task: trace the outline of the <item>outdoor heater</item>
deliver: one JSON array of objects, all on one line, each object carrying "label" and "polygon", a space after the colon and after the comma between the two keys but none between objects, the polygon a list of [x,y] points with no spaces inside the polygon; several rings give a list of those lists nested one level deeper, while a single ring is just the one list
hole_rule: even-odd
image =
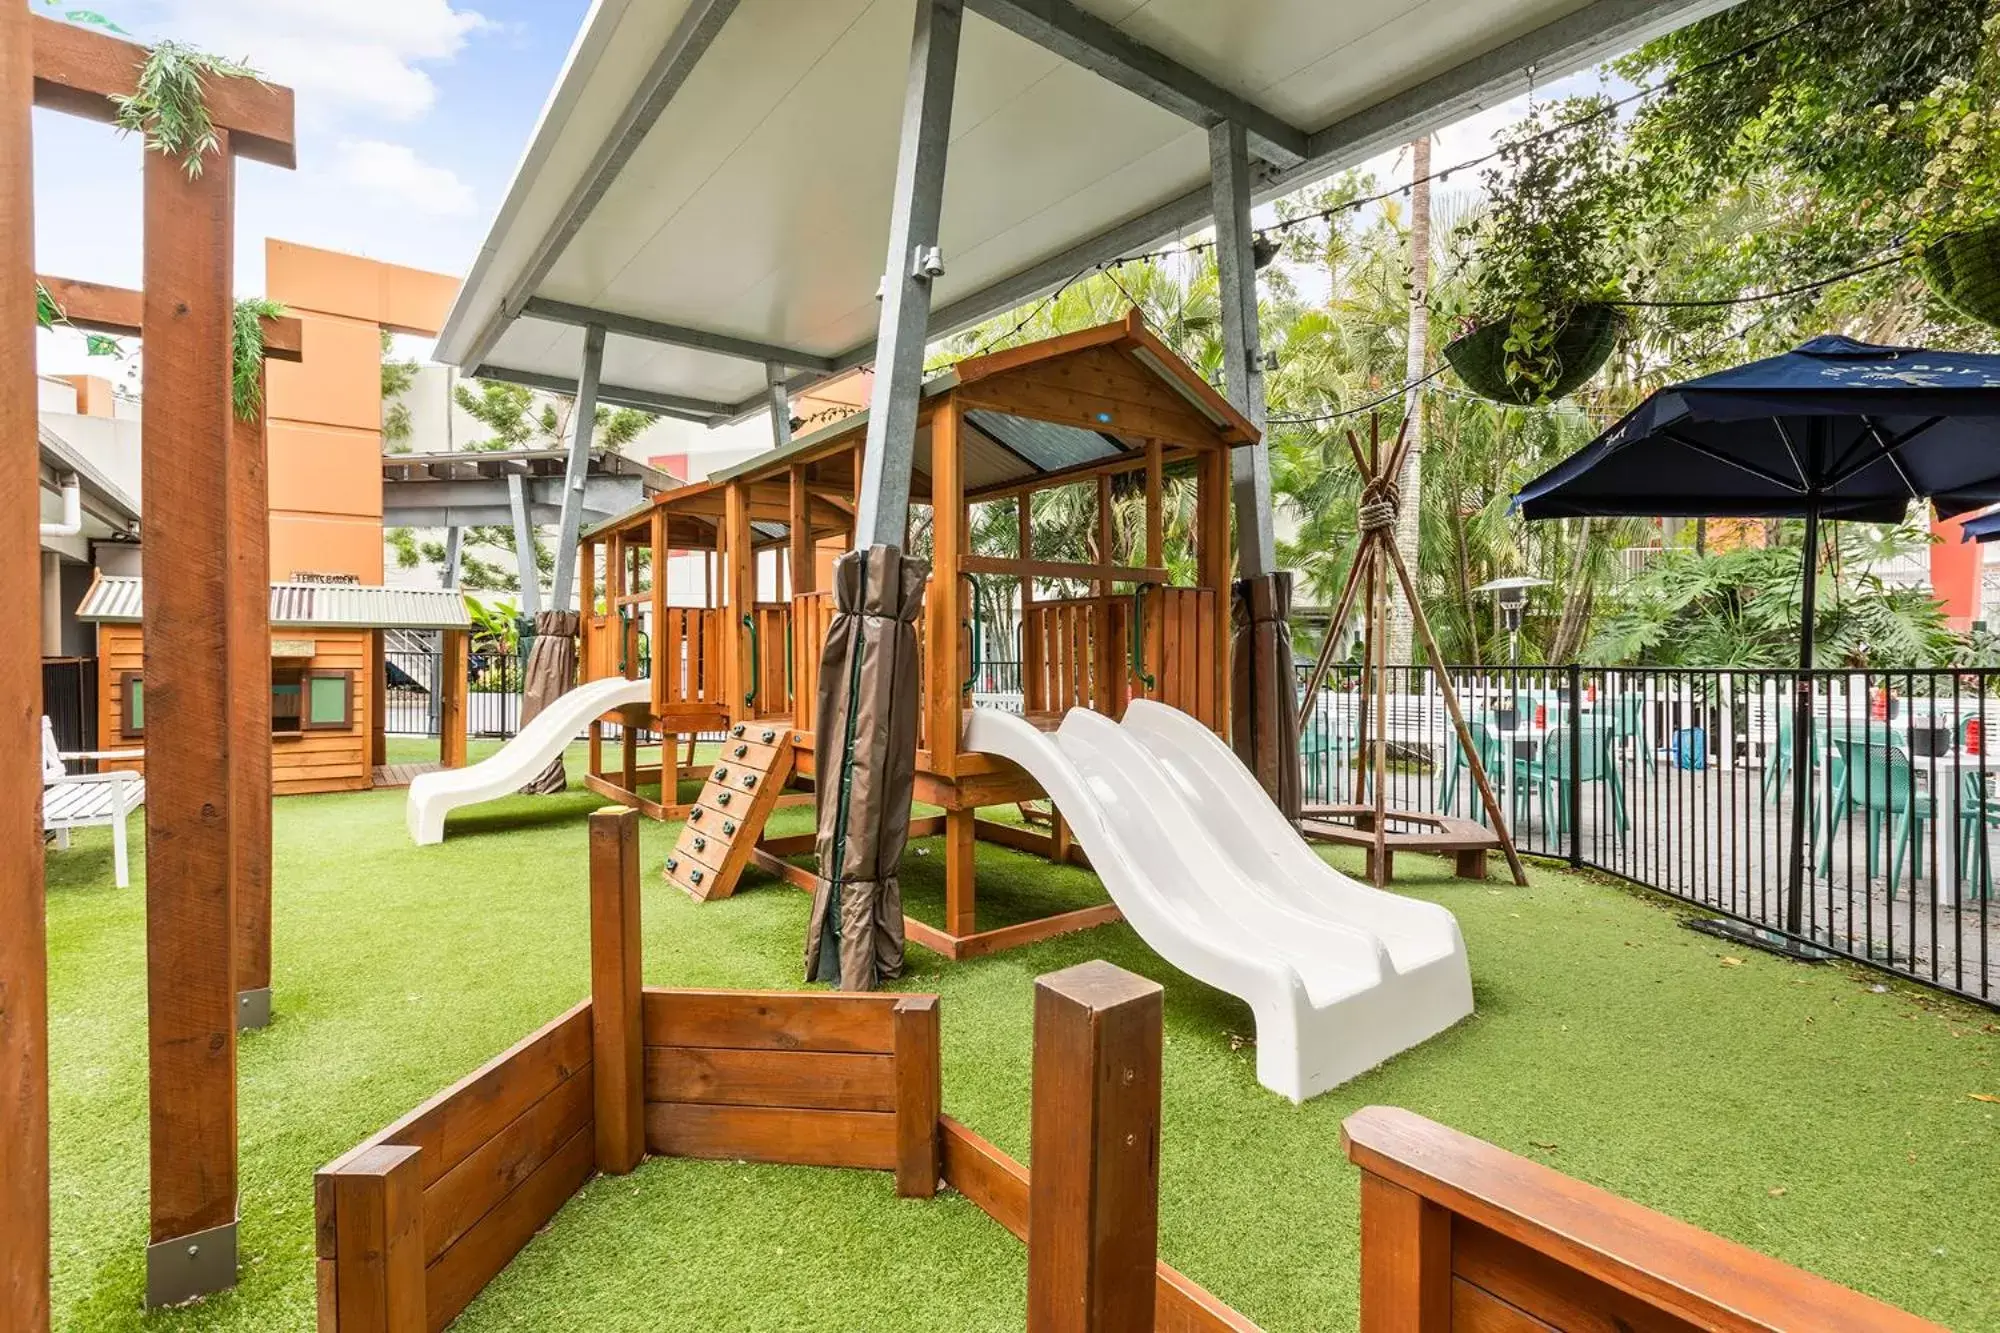
[{"label": "outdoor heater", "polygon": [[1474,592],[1494,594],[1501,613],[1503,626],[1509,635],[1510,649],[1510,665],[1518,665],[1519,635],[1522,623],[1529,589],[1548,585],[1549,580],[1531,576],[1512,576],[1492,580],[1473,589]]}]

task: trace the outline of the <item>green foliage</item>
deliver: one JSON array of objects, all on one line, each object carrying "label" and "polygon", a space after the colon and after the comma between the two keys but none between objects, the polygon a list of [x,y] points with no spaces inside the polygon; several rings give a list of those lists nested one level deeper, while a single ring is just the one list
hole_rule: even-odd
[{"label": "green foliage", "polygon": [[393,355],[393,337],[386,329],[381,332],[380,394],[384,405],[382,435],[389,453],[405,453],[409,451],[412,431],[412,421],[409,405],[400,399],[413,384],[420,367],[416,359],[396,359]]},{"label": "green foliage", "polygon": [[[1588,650],[1589,660],[1609,664],[1778,668],[1797,665],[1799,626],[1802,618],[1801,523],[1782,524],[1780,542],[1703,555],[1689,550],[1672,550],[1621,590],[1622,608],[1606,621]],[[1836,523],[1822,560],[1814,617],[1817,664],[1833,667],[1937,666],[1958,662],[1967,650],[1966,640],[1948,630],[1938,603],[1923,589],[1889,586],[1872,570],[1887,560],[1919,553],[1930,543],[1928,535],[1916,529]]]},{"label": "green foliage", "polygon": [[246,64],[223,59],[178,42],[164,41],[151,48],[138,76],[135,92],[110,98],[117,108],[116,123],[124,131],[142,134],[148,150],[181,160],[183,170],[191,179],[201,176],[203,156],[220,150],[220,138],[213,125],[205,99],[208,78],[258,78],[257,72]]},{"label": "green foliage", "polygon": [[1512,395],[1536,401],[1551,397],[1566,373],[1556,342],[1578,308],[1620,297],[1633,176],[1620,150],[1618,128],[1607,98],[1570,98],[1547,113],[1535,109],[1500,135],[1497,164],[1483,174],[1491,202],[1477,229],[1478,258],[1474,323],[1482,328],[1501,324],[1506,329],[1499,370]]},{"label": "green foliage", "polygon": [[396,527],[385,530],[385,539],[393,552],[398,567],[404,569],[415,569],[422,563],[423,553],[413,531],[407,527]]},{"label": "green foliage", "polygon": [[516,603],[503,599],[490,604],[478,598],[467,598],[467,604],[472,623],[471,645],[474,651],[517,655],[519,651],[519,608]]},{"label": "green foliage", "polygon": [[262,411],[265,350],[263,320],[283,317],[286,313],[285,306],[265,298],[244,298],[235,304],[232,321],[232,395],[234,411],[241,421],[254,421]]},{"label": "green foliage", "polygon": [[[58,326],[71,327],[65,313],[44,285],[38,281],[36,285],[36,321],[38,328],[53,329]],[[123,345],[116,339],[103,334],[87,332],[83,334],[87,356],[123,360],[125,355]]]},{"label": "green foliage", "polygon": [[62,312],[45,286],[38,281],[35,288],[36,296],[36,321],[39,327],[52,330],[58,322],[67,323]]}]

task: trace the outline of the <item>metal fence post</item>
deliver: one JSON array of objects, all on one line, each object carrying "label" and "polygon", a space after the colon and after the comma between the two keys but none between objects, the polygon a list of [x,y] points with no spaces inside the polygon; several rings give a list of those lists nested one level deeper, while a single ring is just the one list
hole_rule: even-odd
[{"label": "metal fence post", "polygon": [[1570,780],[1567,793],[1568,809],[1568,859],[1573,868],[1583,865],[1581,832],[1582,793],[1581,760],[1582,753],[1581,668],[1579,664],[1572,662],[1567,668],[1568,715],[1570,720],[1568,732],[1568,766]]}]

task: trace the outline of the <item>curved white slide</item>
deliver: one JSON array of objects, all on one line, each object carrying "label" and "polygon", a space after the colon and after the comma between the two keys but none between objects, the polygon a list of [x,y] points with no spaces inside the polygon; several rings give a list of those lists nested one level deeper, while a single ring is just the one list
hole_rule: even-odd
[{"label": "curved white slide", "polygon": [[1007,712],[975,708],[965,726],[965,748],[1000,755],[1022,766],[1042,784],[1087,852],[1115,903],[1146,943],[1181,971],[1249,1002],[1255,1019],[1258,1080],[1296,1103],[1335,1087],[1470,1016],[1473,1008],[1468,961],[1456,920],[1445,908],[1367,887],[1326,865],[1296,832],[1227,745],[1191,716],[1152,701],[1136,700],[1122,724],[1089,710],[1072,709],[1050,734]]},{"label": "curved white slide", "polygon": [[612,677],[580,684],[551,703],[492,756],[467,768],[422,774],[411,782],[406,803],[406,823],[411,837],[419,846],[443,842],[445,816],[452,810],[509,795],[528,783],[562,752],[583,727],[601,715],[619,707],[650,701],[651,680]]}]

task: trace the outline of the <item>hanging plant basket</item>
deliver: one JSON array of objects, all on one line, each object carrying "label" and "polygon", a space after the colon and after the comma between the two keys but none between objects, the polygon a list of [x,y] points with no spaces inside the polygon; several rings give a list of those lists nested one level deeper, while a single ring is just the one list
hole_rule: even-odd
[{"label": "hanging plant basket", "polygon": [[2000,327],[2000,223],[1991,223],[1939,238],[1925,247],[1920,260],[1929,286],[1944,303],[1960,314],[1993,327]]},{"label": "hanging plant basket", "polygon": [[1557,332],[1548,356],[1553,374],[1547,386],[1510,382],[1506,372],[1506,347],[1511,325],[1507,319],[1486,324],[1448,344],[1444,356],[1463,382],[1476,393],[1500,403],[1516,406],[1530,406],[1566,396],[1594,376],[1612,353],[1620,327],[1620,314],[1615,306],[1594,303],[1576,306]]}]

